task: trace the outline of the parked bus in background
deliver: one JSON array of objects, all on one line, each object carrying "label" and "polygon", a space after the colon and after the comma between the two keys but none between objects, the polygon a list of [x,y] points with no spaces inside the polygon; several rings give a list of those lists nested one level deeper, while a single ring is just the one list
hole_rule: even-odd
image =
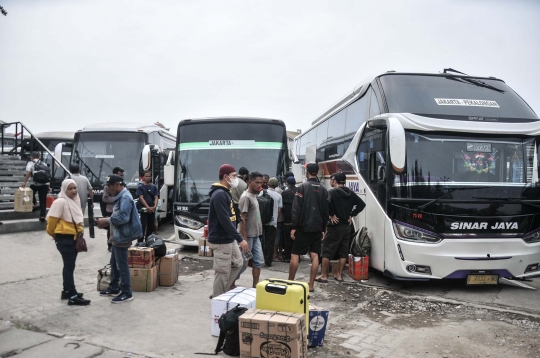
[{"label": "parked bus in background", "polygon": [[[71,158],[71,162],[79,165],[82,175],[86,176],[92,185],[94,193],[94,202],[101,202],[101,194],[107,177],[111,174],[114,167],[123,167],[126,186],[134,196],[144,170],[151,170],[153,182],[160,189],[161,218],[165,217],[170,210],[169,201],[169,192],[172,192],[174,170],[172,161],[176,137],[160,126],[150,124],[130,123],[102,123],[87,126],[75,133]],[[105,205],[101,205],[102,213],[104,213]]]},{"label": "parked bus in background", "polygon": [[500,280],[540,276],[540,190],[538,186],[538,147],[540,139],[540,120],[526,102],[501,79],[468,76],[449,69],[440,74],[387,72],[365,81],[315,121],[312,127],[295,139],[295,162],[299,164],[317,159],[327,184],[330,173],[341,171],[347,174],[347,185],[365,201],[366,208],[354,221],[355,228],[368,227],[372,245],[370,264],[387,276],[399,280],[466,279],[469,284],[497,284]]},{"label": "parked bus in background", "polygon": [[174,196],[174,210],[175,236],[178,243],[183,245],[196,246],[203,233],[203,227],[207,220],[208,213],[209,191],[212,184],[218,181],[218,172],[221,165],[226,163],[231,165],[237,170],[241,167],[246,167],[250,172],[256,171],[273,176],[279,177],[289,169],[289,160],[285,125],[281,120],[256,118],[223,117],[219,118],[185,119],[179,123],[177,135]]},{"label": "parked bus in background", "polygon": [[[35,135],[52,153],[54,153],[56,158],[60,158],[63,165],[68,169],[70,161],[72,145],[74,137],[74,132],[68,132],[59,131],[55,132],[42,132]],[[53,193],[58,193],[66,173],[61,167],[56,167],[54,173],[55,179],[53,187],[51,189]],[[53,161],[47,152],[42,152],[43,161],[51,168]],[[65,148],[62,152],[56,153],[56,146],[62,144]],[[39,145],[35,144],[33,148],[39,148]]]}]

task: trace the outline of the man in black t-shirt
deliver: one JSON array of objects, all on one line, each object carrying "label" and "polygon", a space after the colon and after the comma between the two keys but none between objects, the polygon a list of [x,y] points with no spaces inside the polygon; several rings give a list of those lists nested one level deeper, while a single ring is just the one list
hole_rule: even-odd
[{"label": "man in black t-shirt", "polygon": [[141,211],[140,215],[143,232],[143,237],[137,241],[142,241],[155,232],[155,215],[159,197],[158,187],[152,183],[152,175],[150,169],[143,172],[143,183],[139,184],[137,188],[136,194],[139,200]]},{"label": "man in black t-shirt", "polygon": [[299,256],[304,255],[309,252],[311,257],[312,263],[309,282],[309,288],[310,292],[314,292],[314,281],[319,265],[319,261],[318,257],[321,252],[321,242],[322,236],[326,230],[328,219],[328,210],[327,191],[317,178],[317,174],[319,170],[318,164],[311,162],[306,165],[306,176],[308,181],[299,185],[294,200],[292,208],[292,224],[291,237],[294,241],[291,253],[291,257],[289,269],[289,280],[294,280],[298,268]]}]

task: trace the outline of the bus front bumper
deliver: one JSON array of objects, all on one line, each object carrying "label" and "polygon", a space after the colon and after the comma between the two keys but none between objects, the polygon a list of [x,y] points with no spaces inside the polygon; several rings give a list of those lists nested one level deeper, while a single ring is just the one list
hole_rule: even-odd
[{"label": "bus front bumper", "polygon": [[528,278],[540,276],[540,243],[526,244],[522,239],[446,239],[436,244],[422,244],[394,239],[394,248],[387,251],[390,257],[385,268],[385,275],[400,280],[458,279],[466,279],[469,274],[494,274],[507,278]]},{"label": "bus front bumper", "polygon": [[191,229],[183,227],[175,226],[175,243],[182,245],[189,246],[198,246],[199,239],[203,237],[203,228],[196,230]]}]

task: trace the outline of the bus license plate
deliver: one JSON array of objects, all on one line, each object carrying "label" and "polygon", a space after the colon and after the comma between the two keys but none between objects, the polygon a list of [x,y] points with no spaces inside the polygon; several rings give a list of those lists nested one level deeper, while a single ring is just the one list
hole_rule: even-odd
[{"label": "bus license plate", "polygon": [[468,275],[467,278],[467,284],[470,285],[497,285],[498,283],[499,276],[497,275]]}]

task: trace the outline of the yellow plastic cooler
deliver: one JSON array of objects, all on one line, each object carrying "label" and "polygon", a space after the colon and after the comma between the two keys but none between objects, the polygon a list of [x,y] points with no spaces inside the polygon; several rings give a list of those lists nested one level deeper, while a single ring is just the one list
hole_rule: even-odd
[{"label": "yellow plastic cooler", "polygon": [[308,330],[309,314],[309,287],[307,283],[303,282],[270,278],[258,283],[256,287],[256,308],[267,310],[298,313],[304,313],[306,316],[306,330]]}]

